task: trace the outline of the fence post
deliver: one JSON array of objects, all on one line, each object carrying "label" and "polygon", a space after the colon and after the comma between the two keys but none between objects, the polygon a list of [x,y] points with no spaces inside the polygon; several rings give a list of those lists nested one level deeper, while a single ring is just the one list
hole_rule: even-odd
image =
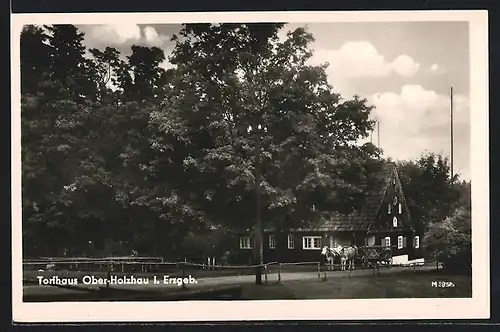
[{"label": "fence post", "polygon": [[317,265],[318,278],[318,282],[322,281],[321,280],[321,275],[320,266],[320,262],[318,262]]},{"label": "fence post", "polygon": [[437,257],[437,251],[435,254],[436,268],[436,270],[439,270],[439,263]]},{"label": "fence post", "polygon": [[182,272],[181,270],[182,277],[181,275],[182,279],[182,283],[181,283],[182,285],[182,287],[181,285],[182,289],[187,289],[187,287],[184,282],[185,274],[185,264],[182,264]]},{"label": "fence post", "polygon": [[268,284],[268,271],[267,264],[265,264],[264,267],[265,280],[265,284]]},{"label": "fence post", "polygon": [[111,267],[112,266],[108,265],[107,275],[106,288],[109,289],[110,287],[111,271]]},{"label": "fence post", "polygon": [[278,283],[281,283],[281,263],[279,263],[278,266]]}]

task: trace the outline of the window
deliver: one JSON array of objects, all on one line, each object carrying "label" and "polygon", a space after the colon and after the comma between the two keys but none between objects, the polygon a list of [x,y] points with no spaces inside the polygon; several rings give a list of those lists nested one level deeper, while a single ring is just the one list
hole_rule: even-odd
[{"label": "window", "polygon": [[415,246],[415,248],[419,248],[420,243],[419,242],[419,236],[415,236],[414,240]]},{"label": "window", "polygon": [[303,237],[303,249],[313,250],[320,249],[321,249],[321,240],[322,238],[318,236],[305,236],[307,237]]},{"label": "window", "polygon": [[390,247],[391,245],[391,241],[390,237],[386,237],[385,236],[383,245],[387,247]]},{"label": "window", "polygon": [[398,249],[402,249],[403,247],[403,236],[398,236],[398,237],[397,241]]},{"label": "window", "polygon": [[396,216],[394,216],[393,219],[393,227],[397,227],[398,225],[398,220]]},{"label": "window", "polygon": [[288,249],[294,249],[294,238],[293,234],[289,234],[288,237]]},{"label": "window", "polygon": [[252,248],[251,244],[250,239],[249,237],[241,237],[240,240],[240,249],[250,249]]},{"label": "window", "polygon": [[403,237],[403,248],[406,248],[407,246],[407,237],[405,237],[407,236]]},{"label": "window", "polygon": [[402,204],[400,203],[399,202],[398,209],[399,214],[402,214]]},{"label": "window", "polygon": [[269,248],[271,249],[275,249],[276,241],[275,235],[270,235],[269,238]]},{"label": "window", "polygon": [[388,213],[390,216],[391,212],[391,204],[388,204]]}]

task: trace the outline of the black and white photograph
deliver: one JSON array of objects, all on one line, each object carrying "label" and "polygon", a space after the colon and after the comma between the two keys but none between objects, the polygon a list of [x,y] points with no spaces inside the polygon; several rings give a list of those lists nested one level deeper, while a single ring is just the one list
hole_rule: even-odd
[{"label": "black and white photograph", "polygon": [[489,316],[489,259],[487,14],[481,11],[361,12],[232,13],[12,15],[13,147],[13,314],[21,321],[122,320],[195,321],[203,320],[485,318]]}]

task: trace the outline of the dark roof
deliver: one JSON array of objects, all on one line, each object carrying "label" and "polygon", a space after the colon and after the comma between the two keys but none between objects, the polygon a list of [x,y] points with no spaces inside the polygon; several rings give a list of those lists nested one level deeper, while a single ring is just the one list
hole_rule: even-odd
[{"label": "dark roof", "polygon": [[377,174],[381,180],[378,186],[370,192],[367,195],[362,205],[362,208],[347,215],[336,213],[331,214],[329,218],[322,221],[311,227],[296,229],[296,231],[361,231],[368,230],[377,216],[387,189],[391,181],[391,176],[395,169],[396,165],[393,163],[386,163],[382,165],[379,175]]}]

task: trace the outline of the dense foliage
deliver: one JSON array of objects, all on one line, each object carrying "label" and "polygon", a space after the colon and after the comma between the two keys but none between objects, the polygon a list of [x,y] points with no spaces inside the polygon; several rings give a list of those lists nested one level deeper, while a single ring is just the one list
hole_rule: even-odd
[{"label": "dense foliage", "polygon": [[25,255],[119,254],[137,250],[140,254],[177,255],[198,234],[213,228],[238,230],[252,228],[255,215],[255,148],[258,139],[261,147],[263,220],[265,224],[280,227],[309,223],[332,211],[350,211],[362,203],[364,195],[376,181],[371,175],[379,167],[378,150],[371,144],[360,146],[355,142],[367,136],[373,125],[369,118],[371,109],[363,99],[342,100],[328,84],[324,66],[309,66],[311,35],[302,29],[294,30],[283,43],[277,37],[281,24],[195,24],[184,26],[179,35],[174,37],[175,47],[170,60],[174,68],[167,71],[159,66],[166,56],[160,48],[133,45],[129,56],[124,57],[114,48],[86,50],[83,32],[71,25],[26,26],[21,35],[23,242]]},{"label": "dense foliage", "polygon": [[443,263],[445,267],[463,272],[470,272],[472,259],[471,228],[471,182],[460,182],[457,175],[450,177],[450,166],[448,160],[439,155],[426,153],[416,160],[402,162],[399,166],[400,176],[410,210],[413,218],[418,221],[422,228],[420,232],[425,234],[423,243],[428,258],[437,258]]},{"label": "dense foliage", "polygon": [[425,231],[429,224],[443,220],[452,213],[460,199],[460,192],[456,177],[450,178],[450,165],[448,159],[432,153],[425,153],[419,159],[400,162],[398,166],[400,174],[400,178],[410,211],[414,220],[419,220],[422,227],[421,231]]}]

